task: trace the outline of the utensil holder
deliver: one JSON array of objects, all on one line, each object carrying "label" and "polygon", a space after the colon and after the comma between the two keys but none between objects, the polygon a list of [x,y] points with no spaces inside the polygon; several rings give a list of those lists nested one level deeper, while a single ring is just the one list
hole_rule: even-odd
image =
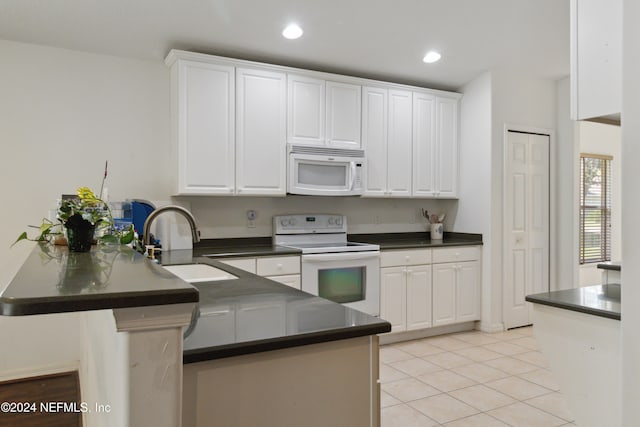
[{"label": "utensil holder", "polygon": [[431,240],[442,240],[443,238],[443,224],[441,223],[434,223],[430,224],[430,234]]}]

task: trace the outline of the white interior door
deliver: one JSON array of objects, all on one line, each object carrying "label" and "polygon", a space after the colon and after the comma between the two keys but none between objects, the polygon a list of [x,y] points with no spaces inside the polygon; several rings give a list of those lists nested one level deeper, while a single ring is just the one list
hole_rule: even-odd
[{"label": "white interior door", "polygon": [[525,295],[549,291],[549,154],[550,136],[546,135],[507,131],[507,139],[505,173],[505,202],[504,221],[505,225],[504,258],[504,321],[506,329],[532,324],[530,303],[525,302]]}]

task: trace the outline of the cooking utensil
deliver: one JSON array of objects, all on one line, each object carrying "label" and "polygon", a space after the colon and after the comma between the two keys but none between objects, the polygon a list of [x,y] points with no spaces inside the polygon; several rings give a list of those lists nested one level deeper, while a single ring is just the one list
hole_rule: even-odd
[{"label": "cooking utensil", "polygon": [[438,216],[438,222],[442,223],[443,222],[446,215],[447,214],[443,213]]},{"label": "cooking utensil", "polygon": [[431,214],[430,219],[429,218],[430,223],[434,224],[439,222],[438,220],[438,216],[435,214]]}]

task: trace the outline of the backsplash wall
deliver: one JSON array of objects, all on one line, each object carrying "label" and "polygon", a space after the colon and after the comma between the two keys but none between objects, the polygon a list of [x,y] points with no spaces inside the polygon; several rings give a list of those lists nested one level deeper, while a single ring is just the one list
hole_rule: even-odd
[{"label": "backsplash wall", "polygon": [[[457,200],[407,199],[375,199],[352,197],[289,196],[281,198],[253,197],[184,197],[175,197],[175,201],[191,209],[197,221],[203,239],[238,237],[266,237],[272,235],[272,219],[273,215],[310,213],[343,214],[347,216],[348,231],[353,234],[360,233],[417,232],[427,230],[427,223],[420,213],[421,207],[432,213],[446,213],[445,230],[452,231],[458,204]],[[250,209],[256,211],[255,228],[248,227],[247,213]]]}]

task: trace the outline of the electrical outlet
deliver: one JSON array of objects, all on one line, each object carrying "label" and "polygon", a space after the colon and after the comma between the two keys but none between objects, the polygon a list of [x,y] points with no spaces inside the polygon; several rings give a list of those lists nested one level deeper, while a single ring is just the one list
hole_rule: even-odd
[{"label": "electrical outlet", "polygon": [[248,210],[247,213],[247,227],[250,228],[254,228],[256,227],[255,220],[257,216],[257,214],[255,210]]}]

